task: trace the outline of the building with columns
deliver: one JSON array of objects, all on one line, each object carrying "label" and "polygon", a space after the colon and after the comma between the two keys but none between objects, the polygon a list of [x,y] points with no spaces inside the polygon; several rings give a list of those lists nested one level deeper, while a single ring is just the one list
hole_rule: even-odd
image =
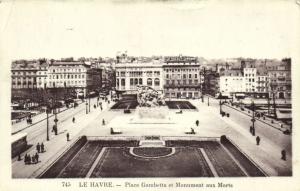
[{"label": "building with columns", "polygon": [[162,64],[160,60],[154,60],[147,62],[143,62],[136,60],[138,61],[128,62],[123,62],[117,63],[115,67],[116,73],[116,90],[120,92],[125,92],[129,94],[133,94],[137,93],[137,86],[140,85],[149,86],[158,91],[162,93],[163,93],[163,73]]}]

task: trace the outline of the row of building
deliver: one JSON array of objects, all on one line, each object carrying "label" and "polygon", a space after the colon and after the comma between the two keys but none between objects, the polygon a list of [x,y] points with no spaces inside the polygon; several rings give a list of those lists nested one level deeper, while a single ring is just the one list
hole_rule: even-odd
[{"label": "row of building", "polygon": [[245,59],[241,58],[229,60],[222,60],[207,64],[197,57],[182,56],[150,57],[128,57],[125,53],[115,59],[101,60],[103,59],[82,59],[75,61],[73,59],[61,60],[49,60],[17,61],[13,62],[11,71],[12,81],[12,90],[23,90],[63,88],[71,88],[84,93],[102,88],[114,89],[119,93],[136,94],[138,86],[149,86],[163,94],[167,98],[200,98],[202,94],[210,94],[213,96],[223,95],[232,96],[249,96],[265,98],[270,97],[283,98],[287,99],[291,98],[291,59],[273,60],[265,60]]},{"label": "row of building", "polygon": [[11,72],[11,77],[12,83],[11,87],[13,93],[24,90],[39,90],[59,88],[72,89],[79,93],[86,95],[86,92],[96,90],[110,86],[114,83],[114,72],[111,67],[105,65],[98,62],[89,63],[81,61],[67,60],[68,61],[60,60],[40,60],[26,61],[16,61],[12,63]]},{"label": "row of building", "polygon": [[228,64],[217,64],[215,70],[211,69],[206,72],[205,84],[205,88],[206,92],[212,95],[220,94],[232,96],[233,95],[250,96],[260,98],[266,98],[271,97],[282,99],[290,99],[292,95],[291,93],[292,89],[291,72],[291,59],[282,59],[281,61],[275,60],[256,60],[250,59],[240,60],[237,65],[233,66]]},{"label": "row of building", "polygon": [[287,99],[291,98],[291,59],[273,60],[237,59],[224,63],[225,62],[205,65],[201,63],[197,57],[177,56],[154,59],[145,59],[141,60],[135,59],[126,59],[126,57],[122,57],[115,66],[116,72],[116,89],[121,92],[135,93],[138,85],[150,86],[156,90],[162,92],[166,98],[199,98],[202,93],[214,96],[222,95],[225,96],[242,96],[251,96],[259,98],[276,97],[276,98]]},{"label": "row of building", "polygon": [[201,93],[201,85],[204,81],[204,77],[200,75],[200,65],[196,57],[176,56],[172,57],[157,58],[159,59],[120,61],[115,65],[116,73],[116,90],[120,92],[132,93],[136,93],[137,87],[139,85],[145,86],[149,86],[158,91],[164,94],[166,98],[199,98]]}]

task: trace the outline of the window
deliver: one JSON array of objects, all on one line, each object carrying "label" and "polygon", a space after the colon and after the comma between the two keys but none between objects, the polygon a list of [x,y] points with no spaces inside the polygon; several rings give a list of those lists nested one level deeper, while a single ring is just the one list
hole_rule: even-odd
[{"label": "window", "polygon": [[139,81],[139,85],[142,85],[142,78],[140,78]]},{"label": "window", "polygon": [[[148,86],[152,86],[152,79],[150,78],[147,79],[147,84]],[[168,81],[168,80],[167,79],[167,81]]]},{"label": "window", "polygon": [[130,86],[131,86],[135,85],[133,83],[133,79],[131,77],[130,82]]},{"label": "window", "polygon": [[197,74],[193,75],[196,77],[194,78],[197,78]]},{"label": "window", "polygon": [[192,74],[189,74],[189,78],[192,78]]},{"label": "window", "polygon": [[125,79],[121,79],[121,86],[125,86]]},{"label": "window", "polygon": [[154,82],[155,86],[159,86],[160,84],[160,80],[157,78],[155,78]]}]

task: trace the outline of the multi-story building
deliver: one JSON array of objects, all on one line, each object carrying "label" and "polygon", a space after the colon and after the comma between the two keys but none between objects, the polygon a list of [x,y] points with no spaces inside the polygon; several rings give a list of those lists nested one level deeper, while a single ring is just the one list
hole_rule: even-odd
[{"label": "multi-story building", "polygon": [[11,82],[12,97],[11,101],[20,101],[24,103],[29,103],[30,106],[32,102],[33,103],[42,102],[44,98],[42,90],[45,88],[45,84],[47,79],[47,67],[48,67],[47,63],[40,60],[33,60],[29,61],[23,60],[14,61],[11,66],[11,76],[12,84]]},{"label": "multi-story building", "polygon": [[163,74],[162,65],[160,60],[154,61],[156,60],[153,60],[149,62],[143,62],[145,63],[138,61],[117,63],[115,68],[116,70],[116,90],[121,92],[125,92],[130,94],[134,94],[137,93],[137,87],[138,85],[149,86],[158,91],[162,93],[163,93]]},{"label": "multi-story building", "polygon": [[239,69],[235,70],[233,69],[231,70],[227,70],[223,76],[220,76],[220,93],[223,95],[227,96],[231,96],[238,93],[242,93],[245,92],[244,79],[240,70]]},{"label": "multi-story building", "polygon": [[41,63],[37,61],[25,61],[23,62],[13,62],[12,64],[11,71],[12,85],[12,89],[37,89],[44,88],[44,85],[46,81],[47,73],[47,64],[45,63]]},{"label": "multi-story building", "polygon": [[91,65],[88,65],[83,62],[77,61],[55,61],[48,66],[47,80],[47,88],[71,88],[76,90],[76,92],[83,92],[86,96],[86,90],[90,91],[95,90],[101,86],[101,69],[91,68]]},{"label": "multi-story building", "polygon": [[268,88],[269,84],[268,75],[266,68],[260,68],[262,69],[257,69],[256,84],[256,97],[263,98],[267,98],[269,96],[268,93]]},{"label": "multi-story building", "polygon": [[288,58],[287,59],[283,59],[280,65],[270,67],[268,71],[269,83],[269,96],[273,98],[273,93],[275,98],[284,99],[290,99],[291,97],[291,60],[292,59]]},{"label": "multi-story building", "polygon": [[244,77],[244,86],[245,90],[244,90],[247,95],[254,95],[256,92],[256,87],[257,89],[256,84],[257,86],[256,81],[256,77],[257,71],[255,67],[250,67],[248,68],[248,67],[243,69]]},{"label": "multi-story building", "polygon": [[164,87],[165,97],[168,98],[186,98],[184,97],[191,98],[200,98],[200,65],[196,57],[176,56],[174,57],[165,57],[163,66],[164,76],[164,82],[165,80]]}]

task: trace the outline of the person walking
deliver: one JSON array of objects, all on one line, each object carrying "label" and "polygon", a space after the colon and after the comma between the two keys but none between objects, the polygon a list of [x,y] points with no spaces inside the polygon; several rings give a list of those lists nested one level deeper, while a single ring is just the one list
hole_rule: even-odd
[{"label": "person walking", "polygon": [[35,156],[33,154],[31,158],[32,164],[35,164],[36,163],[35,158]]},{"label": "person walking", "polygon": [[27,152],[24,157],[24,162],[26,166],[28,163],[28,157]]},{"label": "person walking", "polygon": [[40,153],[40,145],[41,144],[37,143],[36,148],[37,152]]},{"label": "person walking", "polygon": [[72,122],[75,123],[75,117],[73,117]]},{"label": "person walking", "polygon": [[256,138],[256,144],[259,145],[260,143],[260,137],[258,135]]},{"label": "person walking", "polygon": [[45,152],[44,147],[43,141],[41,144],[41,151],[42,153]]},{"label": "person walking", "polygon": [[199,126],[199,120],[196,120],[196,126]]},{"label": "person walking", "polygon": [[94,109],[96,109],[96,105],[94,103]]},{"label": "person walking", "polygon": [[102,123],[102,125],[105,125],[105,120],[103,118]]},{"label": "person walking", "polygon": [[69,140],[69,135],[70,137],[69,133],[66,134],[67,140],[68,142]]},{"label": "person walking", "polygon": [[281,152],[281,159],[285,161],[286,161],[286,152],[287,151],[283,150]]},{"label": "person walking", "polygon": [[27,159],[28,164],[31,164],[31,156],[30,155],[26,156],[28,157],[28,161]]},{"label": "person walking", "polygon": [[35,157],[35,160],[37,164],[39,161],[39,154],[37,152],[34,157]]}]

